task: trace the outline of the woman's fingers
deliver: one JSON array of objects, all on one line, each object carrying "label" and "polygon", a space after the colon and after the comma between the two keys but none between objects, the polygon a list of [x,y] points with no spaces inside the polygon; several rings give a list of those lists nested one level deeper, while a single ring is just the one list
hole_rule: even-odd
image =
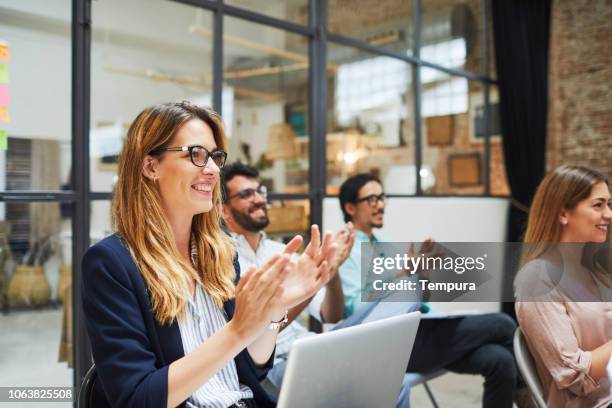
[{"label": "woman's fingers", "polygon": [[256,267],[253,265],[248,268],[247,269],[240,277],[238,284],[235,289],[236,294],[240,293],[246,285],[256,270]]},{"label": "woman's fingers", "polygon": [[273,264],[279,260],[282,255],[283,254],[279,253],[272,256],[266,261],[264,263],[259,269],[261,271],[269,269]]},{"label": "woman's fingers", "polygon": [[280,257],[269,269],[261,271],[261,276],[254,291],[258,298],[263,302],[267,302],[270,296],[272,296],[278,287],[283,281],[286,275],[284,272],[289,260],[289,254],[282,254]]},{"label": "woman's fingers", "polygon": [[[271,277],[272,270],[280,263],[286,263],[284,259],[288,259],[288,255],[276,254],[267,260],[263,266],[256,270],[251,272],[249,280],[242,289],[242,291],[252,294],[257,297],[272,278]],[[253,268],[252,266],[249,271]]]}]

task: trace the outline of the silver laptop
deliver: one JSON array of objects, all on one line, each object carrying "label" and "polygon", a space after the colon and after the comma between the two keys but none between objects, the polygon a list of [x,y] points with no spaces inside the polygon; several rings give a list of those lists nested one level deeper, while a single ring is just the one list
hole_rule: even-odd
[{"label": "silver laptop", "polygon": [[415,312],[295,340],[291,350],[279,397],[278,408],[355,407],[395,407],[416,335],[421,313]]}]

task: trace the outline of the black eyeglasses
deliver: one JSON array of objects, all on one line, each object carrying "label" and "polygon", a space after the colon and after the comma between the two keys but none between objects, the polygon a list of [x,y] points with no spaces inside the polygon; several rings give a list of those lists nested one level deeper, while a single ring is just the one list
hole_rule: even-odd
[{"label": "black eyeglasses", "polygon": [[245,189],[228,197],[226,200],[227,202],[233,198],[238,197],[245,200],[252,200],[257,192],[263,199],[267,199],[267,189],[265,185],[260,185],[255,189],[251,188]]},{"label": "black eyeglasses", "polygon": [[387,198],[387,196],[383,193],[379,195],[372,194],[359,199],[355,202],[359,203],[365,201],[367,202],[369,206],[373,208],[377,205],[378,201],[380,201],[384,204]]},{"label": "black eyeglasses", "polygon": [[227,158],[227,152],[220,150],[216,150],[212,152],[209,151],[204,147],[200,145],[190,145],[188,146],[166,147],[164,148],[160,147],[149,152],[150,155],[156,155],[166,151],[188,151],[192,163],[198,167],[205,167],[210,157],[218,168],[222,168],[224,165]]}]

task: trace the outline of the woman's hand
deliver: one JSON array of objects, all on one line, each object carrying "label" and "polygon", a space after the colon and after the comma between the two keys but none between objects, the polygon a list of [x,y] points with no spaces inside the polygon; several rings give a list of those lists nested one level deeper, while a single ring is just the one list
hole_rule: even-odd
[{"label": "woman's hand", "polygon": [[287,279],[290,254],[275,254],[258,270],[253,266],[247,269],[246,273],[242,275],[236,289],[236,307],[232,320],[227,324],[249,345],[273,321],[278,320],[279,315],[283,315],[286,309],[281,300],[284,290],[282,283]]},{"label": "woman's hand", "polygon": [[[312,225],[311,230],[311,241],[302,254],[295,260],[290,262],[287,268],[287,277],[282,284],[283,291],[280,301],[286,311],[311,297],[324,285],[331,279],[330,268],[330,264],[334,258],[338,247],[337,243],[333,242],[332,234],[327,232],[321,241],[320,231],[317,225]],[[287,246],[285,250],[285,254],[293,254],[299,245],[300,239],[296,236]]]}]

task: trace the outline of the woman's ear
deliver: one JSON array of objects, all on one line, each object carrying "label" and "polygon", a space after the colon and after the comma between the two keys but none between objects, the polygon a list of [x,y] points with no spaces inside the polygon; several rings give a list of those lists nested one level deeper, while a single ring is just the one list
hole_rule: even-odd
[{"label": "woman's ear", "polygon": [[560,214],[559,217],[559,222],[563,225],[567,225],[569,220],[568,213],[568,211],[564,209],[562,209]]},{"label": "woman's ear", "polygon": [[158,160],[150,155],[146,155],[143,161],[142,172],[144,176],[150,180],[155,182],[159,178],[158,165]]}]

